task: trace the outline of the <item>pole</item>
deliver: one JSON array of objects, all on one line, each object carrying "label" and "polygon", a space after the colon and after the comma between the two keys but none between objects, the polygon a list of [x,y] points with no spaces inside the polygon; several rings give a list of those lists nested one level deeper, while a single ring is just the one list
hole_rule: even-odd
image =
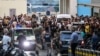
[{"label": "pole", "polygon": [[94,12],[94,7],[92,7],[91,10],[91,16],[93,16]]}]

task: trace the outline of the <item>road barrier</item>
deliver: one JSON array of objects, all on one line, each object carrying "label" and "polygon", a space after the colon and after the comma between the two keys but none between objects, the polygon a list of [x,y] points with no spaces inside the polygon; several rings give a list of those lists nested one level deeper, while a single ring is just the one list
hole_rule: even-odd
[{"label": "road barrier", "polygon": [[[75,53],[76,55],[77,56],[100,56],[100,51],[89,49],[77,48]],[[68,51],[69,53],[70,55],[71,53],[71,49],[70,47]]]}]

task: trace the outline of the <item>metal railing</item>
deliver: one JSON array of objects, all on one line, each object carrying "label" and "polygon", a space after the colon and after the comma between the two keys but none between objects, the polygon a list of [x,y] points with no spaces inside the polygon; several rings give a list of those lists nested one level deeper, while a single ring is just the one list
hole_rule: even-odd
[{"label": "metal railing", "polygon": [[[75,53],[76,55],[77,56],[100,56],[100,51],[89,49],[77,48]],[[69,52],[70,55],[71,53],[71,49],[70,47],[68,52]]]}]

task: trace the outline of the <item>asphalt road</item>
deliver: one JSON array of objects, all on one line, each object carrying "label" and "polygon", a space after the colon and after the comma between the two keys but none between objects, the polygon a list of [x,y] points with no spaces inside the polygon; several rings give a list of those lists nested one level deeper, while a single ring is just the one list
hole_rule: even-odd
[{"label": "asphalt road", "polygon": [[[38,44],[36,49],[39,50],[39,56],[47,56],[47,50],[41,50],[41,45]],[[35,52],[36,51],[25,51],[25,53],[26,55],[24,56],[35,56],[33,55],[37,56]],[[52,50],[50,49],[51,52],[51,56],[56,56],[54,54],[54,50]]]},{"label": "asphalt road", "polygon": [[[25,51],[25,56],[35,56],[33,55],[37,56],[35,53],[35,51]],[[39,56],[47,56],[47,51],[45,50],[39,50]],[[53,50],[51,56],[55,56]]]}]

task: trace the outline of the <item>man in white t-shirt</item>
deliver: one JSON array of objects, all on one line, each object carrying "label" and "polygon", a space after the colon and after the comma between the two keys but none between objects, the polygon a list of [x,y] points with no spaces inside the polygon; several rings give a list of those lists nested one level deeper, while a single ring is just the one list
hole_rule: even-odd
[{"label": "man in white t-shirt", "polygon": [[4,29],[4,33],[2,41],[3,43],[3,50],[7,51],[10,46],[11,41],[11,37],[9,36],[8,35],[8,29]]}]

